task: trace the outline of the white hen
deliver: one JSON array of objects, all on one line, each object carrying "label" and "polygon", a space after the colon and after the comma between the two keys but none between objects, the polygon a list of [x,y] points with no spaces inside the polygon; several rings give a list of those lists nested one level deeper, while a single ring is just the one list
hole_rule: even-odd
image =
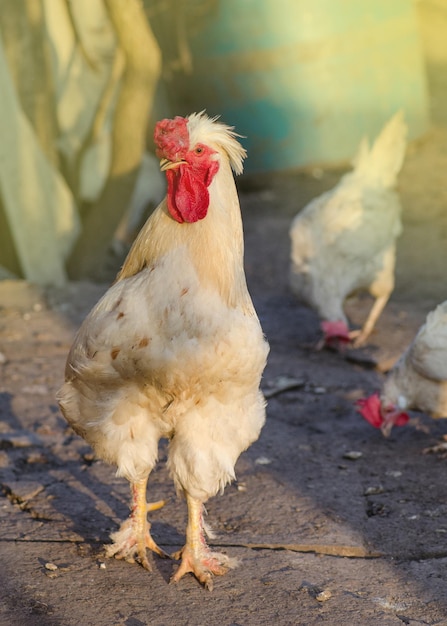
[{"label": "white hen", "polygon": [[[400,111],[385,126],[370,150],[366,139],[361,143],[353,171],[346,174],[334,188],[311,201],[294,219],[290,227],[291,247],[290,287],[298,298],[316,310],[322,321],[322,327],[327,345],[337,346],[356,337],[355,345],[362,345],[370,334],[394,287],[394,275],[396,239],[401,231],[401,207],[398,195],[393,189],[404,158],[407,128],[404,122],[403,115]],[[367,290],[375,297],[375,302],[361,331],[349,333],[347,319],[343,309],[345,298],[358,290]]]},{"label": "white hen", "polygon": [[386,379],[381,394],[374,394],[368,398],[358,401],[359,411],[368,422],[381,429],[385,436],[389,435],[394,425],[404,425],[409,418],[405,411],[412,409],[422,411],[435,418],[447,417],[447,300],[427,316],[426,322],[420,329],[412,343],[391,370]]}]

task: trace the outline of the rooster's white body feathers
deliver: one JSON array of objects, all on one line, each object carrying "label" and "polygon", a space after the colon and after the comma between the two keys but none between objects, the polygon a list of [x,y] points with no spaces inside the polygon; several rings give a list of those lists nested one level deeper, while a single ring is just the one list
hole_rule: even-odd
[{"label": "rooster's white body feathers", "polygon": [[147,475],[155,464],[159,438],[170,438],[168,465],[178,488],[203,501],[222,489],[234,476],[234,465],[240,453],[256,440],[265,419],[265,403],[259,387],[268,349],[247,290],[243,266],[243,238],[239,204],[230,163],[236,171],[241,171],[244,152],[231,129],[201,114],[188,117],[191,143],[204,142],[215,150],[220,167],[209,187],[210,202],[207,216],[198,222],[178,224],[168,213],[165,199],[150,217],[137,238],[117,280],[86,318],[76,337],[67,362],[66,382],[59,395],[60,405],[67,420],[94,448],[98,456],[117,466],[119,474],[134,482]]}]

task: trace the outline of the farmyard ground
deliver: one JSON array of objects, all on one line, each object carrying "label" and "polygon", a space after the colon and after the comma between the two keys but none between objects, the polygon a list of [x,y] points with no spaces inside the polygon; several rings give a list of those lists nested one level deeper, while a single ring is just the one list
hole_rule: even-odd
[{"label": "farmyard ground", "polygon": [[[1,626],[156,626],[221,624],[225,626],[351,624],[356,625],[447,624],[447,506],[446,459],[423,451],[439,442],[447,431],[447,423],[413,413],[411,424],[385,440],[354,412],[354,399],[378,388],[386,370],[410,341],[430,309],[446,298],[447,238],[447,132],[442,127],[410,147],[399,184],[404,211],[404,232],[399,241],[396,289],[366,349],[341,355],[313,349],[319,335],[317,317],[287,293],[288,227],[292,217],[311,197],[335,184],[340,171],[274,176],[267,180],[240,182],[245,229],[247,280],[272,351],[262,384],[269,398],[267,423],[258,442],[243,454],[237,466],[238,482],[208,504],[208,521],[218,534],[213,543],[242,561],[239,568],[216,580],[213,593],[205,592],[193,577],[185,577],[177,586],[167,584],[176,563],[152,557],[153,572],[104,557],[102,545],[128,512],[128,488],[124,480],[115,478],[113,469],[94,459],[88,446],[67,428],[53,398],[62,381],[65,358],[76,327],[107,286],[80,283],[43,294],[26,283],[0,283],[0,480],[3,496],[0,500],[0,546],[2,559],[0,622]],[[150,480],[149,500],[169,498],[167,506],[152,515],[154,538],[170,553],[182,545],[186,519],[186,504],[176,497],[164,463],[165,451],[162,447],[158,466]],[[354,298],[348,307],[354,324],[362,322],[372,300]],[[293,387],[279,392],[286,378]]]}]

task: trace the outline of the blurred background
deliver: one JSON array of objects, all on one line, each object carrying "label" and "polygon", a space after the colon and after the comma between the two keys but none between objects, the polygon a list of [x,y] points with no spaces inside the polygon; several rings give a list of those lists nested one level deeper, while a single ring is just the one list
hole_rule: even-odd
[{"label": "blurred background", "polygon": [[403,108],[414,142],[447,123],[447,0],[183,0],[0,0],[0,278],[24,278],[37,284],[61,286],[71,279],[103,279],[112,265],[115,272],[137,231],[164,194],[164,180],[153,152],[152,131],[157,119],[203,110],[236,127],[248,152],[245,177],[264,182],[270,175],[346,167],[364,134],[373,138],[393,112]]}]

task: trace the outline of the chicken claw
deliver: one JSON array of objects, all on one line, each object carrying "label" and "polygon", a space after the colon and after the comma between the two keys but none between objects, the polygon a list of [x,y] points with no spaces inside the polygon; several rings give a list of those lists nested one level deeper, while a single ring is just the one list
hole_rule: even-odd
[{"label": "chicken claw", "polygon": [[224,575],[230,569],[237,567],[238,563],[237,559],[231,558],[221,553],[212,552],[206,543],[204,531],[206,527],[203,521],[203,504],[198,500],[193,498],[187,494],[186,497],[188,508],[188,522],[186,534],[186,543],[183,549],[173,555],[174,559],[181,559],[181,563],[177,570],[171,579],[171,583],[177,582],[187,573],[193,573],[198,580],[202,583],[207,590],[212,591],[213,587],[213,575]]},{"label": "chicken claw", "polygon": [[132,510],[129,518],[122,523],[118,531],[111,534],[112,544],[106,547],[106,556],[110,558],[114,557],[132,563],[136,560],[148,571],[152,570],[151,566],[147,557],[146,550],[148,548],[156,553],[163,558],[169,558],[169,555],[164,552],[156,543],[153,539],[150,533],[151,526],[147,519],[147,513],[160,508],[166,504],[164,500],[148,504],[146,501],[146,489],[147,479],[131,485],[132,493]]},{"label": "chicken claw", "polygon": [[356,330],[351,330],[349,333],[349,337],[352,347],[355,348],[363,346],[365,343],[367,338],[364,334],[362,330],[363,329],[354,329]]},{"label": "chicken claw", "polygon": [[186,544],[183,549],[172,556],[176,559],[181,558],[181,563],[177,570],[170,580],[171,583],[176,583],[187,573],[192,573],[207,590],[213,591],[213,575],[219,576],[226,574],[228,570],[237,566],[237,559],[233,559],[224,554],[210,551],[207,546],[196,554],[194,550]]}]

